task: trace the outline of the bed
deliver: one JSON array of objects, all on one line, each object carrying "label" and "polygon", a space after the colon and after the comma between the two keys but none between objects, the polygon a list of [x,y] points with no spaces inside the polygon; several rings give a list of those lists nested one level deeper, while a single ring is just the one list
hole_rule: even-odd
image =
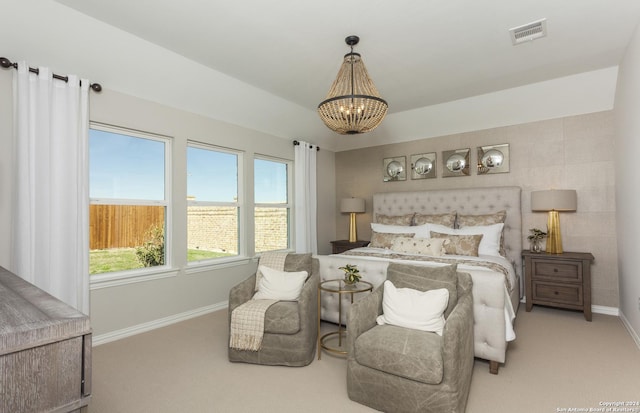
[{"label": "bed", "polygon": [[[413,232],[415,238],[424,237],[424,231],[438,230],[443,226],[465,228],[451,231],[456,234],[476,234],[476,228],[482,228],[486,236],[474,239],[490,239],[485,230],[499,228],[501,232],[499,254],[487,255],[487,245],[480,249],[478,257],[454,254],[430,257],[410,251],[399,252],[388,248],[357,248],[338,254],[319,256],[321,280],[340,278],[344,275],[339,268],[347,263],[358,265],[364,279],[378,286],[385,281],[387,264],[392,261],[432,266],[448,265],[456,261],[459,271],[470,273],[473,279],[474,313],[474,351],[477,358],[489,361],[490,372],[497,375],[500,364],[505,362],[508,343],[515,339],[513,324],[520,300],[522,287],[522,270],[519,264],[522,247],[521,189],[511,186],[446,190],[376,193],[373,198],[374,231],[387,232],[393,227],[400,232],[399,236],[405,239],[403,231]],[[338,323],[338,298],[333,294],[323,294],[321,298],[321,318],[326,321]],[[342,322],[346,322],[346,315],[349,304],[348,297],[343,296]],[[381,238],[374,232],[375,247],[380,247]],[[394,235],[389,238],[397,243],[399,239]],[[503,219],[503,225],[493,225]]]}]

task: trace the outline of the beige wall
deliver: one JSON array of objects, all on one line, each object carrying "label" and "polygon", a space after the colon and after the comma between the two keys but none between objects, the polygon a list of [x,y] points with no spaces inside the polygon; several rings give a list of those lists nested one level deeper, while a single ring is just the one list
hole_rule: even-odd
[{"label": "beige wall", "polygon": [[638,243],[638,235],[640,231],[640,186],[638,180],[639,174],[636,165],[640,156],[640,26],[636,30],[621,65],[615,103],[616,123],[616,194],[618,218],[618,233],[620,280],[620,307],[623,319],[630,329],[634,330],[634,338],[640,347],[640,257]]},{"label": "beige wall", "polygon": [[[564,250],[569,251],[589,251],[595,255],[592,277],[594,305],[618,307],[618,271],[617,267],[613,121],[613,112],[607,111],[596,113],[484,130],[336,153],[336,204],[341,198],[353,196],[366,198],[368,212],[358,215],[358,234],[360,239],[369,239],[373,193],[380,192],[515,185],[523,188],[523,229],[546,228],[546,214],[530,212],[530,191],[545,189],[576,189],[578,194],[578,212],[561,214]],[[477,176],[474,171],[471,176],[442,178],[442,151],[464,148],[471,148],[471,165],[476,165],[476,150],[478,146],[505,143],[510,145],[510,173]],[[437,179],[411,180],[392,182],[383,182],[382,160],[387,157],[406,156],[408,167],[411,154],[437,152]],[[348,234],[348,214],[337,214],[336,233],[338,238],[346,238]],[[522,245],[528,245],[525,232]]]}]

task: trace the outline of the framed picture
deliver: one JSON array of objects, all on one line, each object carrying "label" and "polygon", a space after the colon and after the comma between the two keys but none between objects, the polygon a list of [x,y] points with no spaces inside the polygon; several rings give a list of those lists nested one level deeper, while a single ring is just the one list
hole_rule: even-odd
[{"label": "framed picture", "polygon": [[411,179],[421,179],[436,178],[436,152],[432,153],[427,153],[411,155],[410,159],[411,165]]},{"label": "framed picture", "polygon": [[509,144],[500,144],[498,145],[491,145],[479,147],[477,149],[477,171],[478,175],[482,175],[500,173],[509,173]]},{"label": "framed picture", "polygon": [[384,158],[383,161],[383,182],[400,181],[406,181],[406,159],[405,155],[400,157]]},{"label": "framed picture", "polygon": [[470,175],[470,151],[469,147],[464,149],[460,149],[447,151],[443,151],[443,177],[468,176]]}]

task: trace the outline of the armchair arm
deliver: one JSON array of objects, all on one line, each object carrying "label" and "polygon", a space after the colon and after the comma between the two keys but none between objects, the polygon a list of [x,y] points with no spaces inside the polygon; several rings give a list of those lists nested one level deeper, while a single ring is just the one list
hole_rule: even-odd
[{"label": "armchair arm", "polygon": [[255,290],[256,275],[254,274],[233,287],[231,289],[229,293],[229,299],[228,308],[229,316],[235,308],[248,301],[254,296]]},{"label": "armchair arm", "polygon": [[317,329],[316,325],[317,321],[317,300],[319,277],[319,273],[314,273],[306,280],[298,300],[300,315],[300,326],[301,330],[310,330],[315,335],[317,335]]},{"label": "armchair arm", "polygon": [[382,312],[383,285],[376,288],[368,295],[354,302],[350,308],[347,317],[347,354],[349,359],[353,358],[355,353],[354,348],[357,337],[377,324],[376,319]]},{"label": "armchair arm", "polygon": [[473,297],[471,291],[471,278],[468,273],[459,274],[459,291],[458,301],[456,305],[446,321],[443,333],[443,351],[444,373],[443,381],[453,382],[462,381],[464,377],[470,377],[473,368],[474,352],[474,346],[473,337],[474,332],[473,311]]}]

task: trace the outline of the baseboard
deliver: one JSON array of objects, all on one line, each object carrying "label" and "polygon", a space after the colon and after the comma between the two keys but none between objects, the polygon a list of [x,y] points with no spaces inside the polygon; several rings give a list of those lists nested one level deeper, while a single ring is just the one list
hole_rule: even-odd
[{"label": "baseboard", "polygon": [[184,312],[148,322],[118,330],[98,335],[93,337],[92,343],[94,347],[111,342],[166,326],[200,316],[213,312],[224,309],[228,307],[228,301],[215,304]]},{"label": "baseboard", "polygon": [[620,313],[619,308],[615,307],[602,306],[596,305],[592,305],[592,313],[615,316],[620,316]]},{"label": "baseboard", "polygon": [[630,323],[625,316],[621,311],[620,316],[621,321],[622,320],[623,324],[628,331],[634,341],[639,349],[640,349],[640,335],[633,328]]}]

